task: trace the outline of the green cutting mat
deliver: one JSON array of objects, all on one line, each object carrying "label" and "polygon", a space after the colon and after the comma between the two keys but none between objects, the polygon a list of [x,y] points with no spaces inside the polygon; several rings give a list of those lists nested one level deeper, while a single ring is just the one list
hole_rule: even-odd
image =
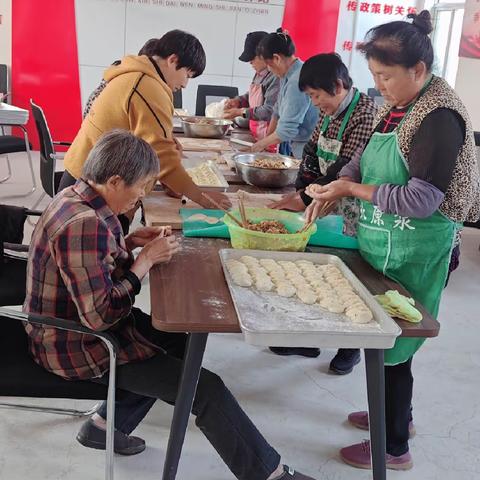
[{"label": "green cutting mat", "polygon": [[[316,246],[324,246],[349,249],[358,249],[358,243],[356,238],[347,236],[342,233],[343,225],[343,220],[342,216],[330,215],[329,216],[316,220],[317,232],[310,238],[309,245]],[[188,218],[196,214],[203,214],[210,217],[223,218],[224,214],[221,210],[191,209],[180,209],[180,214],[183,221],[183,232],[186,237],[195,237],[230,238],[229,232],[227,226],[222,222],[218,224],[211,225],[203,221],[193,221]]]}]

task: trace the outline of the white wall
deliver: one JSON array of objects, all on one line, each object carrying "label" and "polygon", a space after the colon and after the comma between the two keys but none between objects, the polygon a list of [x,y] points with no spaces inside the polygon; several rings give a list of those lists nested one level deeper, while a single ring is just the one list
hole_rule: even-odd
[{"label": "white wall", "polygon": [[12,26],[11,17],[11,0],[0,0],[0,14],[2,17],[2,21],[0,25],[0,64],[7,64],[9,67],[11,64],[11,24]]},{"label": "white wall", "polygon": [[253,70],[250,65],[238,61],[247,32],[258,30],[273,31],[281,25],[285,0],[271,0],[266,4],[243,0],[79,0],[75,1],[82,102],[84,103],[93,89],[98,85],[104,69],[114,61],[127,54],[137,53],[146,40],[154,37],[158,38],[168,31],[176,28],[185,30],[197,36],[202,43],[207,54],[207,63],[205,72],[199,78],[192,80],[183,92],[183,106],[191,113],[195,112],[196,89],[198,84],[207,84],[237,86],[241,94],[245,92],[253,75]]},{"label": "white wall", "polygon": [[480,59],[466,58],[460,57],[456,81],[455,89],[466,106],[468,111],[475,131],[480,131],[480,94],[479,90],[480,68]]}]

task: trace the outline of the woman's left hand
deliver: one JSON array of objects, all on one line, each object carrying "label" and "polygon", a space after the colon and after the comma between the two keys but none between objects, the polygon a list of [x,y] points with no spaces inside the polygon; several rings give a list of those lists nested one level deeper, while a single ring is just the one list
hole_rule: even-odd
[{"label": "woman's left hand", "polygon": [[138,247],[142,247],[153,240],[158,237],[166,237],[172,235],[172,228],[169,226],[164,226],[152,227],[146,226],[148,227],[142,227],[129,234],[125,239],[128,248],[131,250]]},{"label": "woman's left hand", "polygon": [[352,186],[355,185],[355,182],[344,180],[337,180],[323,186],[316,184],[311,184],[306,188],[305,193],[311,197],[316,200],[327,201],[335,201],[341,198],[345,197],[352,196]]},{"label": "woman's left hand", "polygon": [[237,117],[242,116],[243,112],[243,109],[241,108],[230,108],[232,109],[228,109],[224,110],[223,118],[228,119],[233,119]]}]

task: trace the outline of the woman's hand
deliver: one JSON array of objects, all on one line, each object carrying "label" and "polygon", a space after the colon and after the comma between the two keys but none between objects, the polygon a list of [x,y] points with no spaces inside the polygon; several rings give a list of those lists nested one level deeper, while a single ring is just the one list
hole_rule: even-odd
[{"label": "woman's hand", "polygon": [[242,116],[243,114],[244,109],[240,108],[233,108],[229,109],[225,109],[224,112],[223,118],[228,119],[232,119],[232,120],[237,117]]},{"label": "woman's hand", "polygon": [[305,205],[301,197],[299,192],[293,192],[283,196],[279,201],[268,204],[266,208],[294,211],[301,211],[305,210]]},{"label": "woman's hand", "polygon": [[154,265],[167,262],[171,260],[172,256],[180,250],[180,244],[175,236],[171,235],[166,237],[157,237],[145,245],[134,262],[130,270],[141,280]]},{"label": "woman's hand", "polygon": [[125,239],[126,244],[130,251],[138,247],[144,247],[148,243],[158,237],[166,237],[172,235],[172,230],[170,226],[148,227],[142,227],[129,234]]},{"label": "woman's hand", "polygon": [[311,197],[315,200],[326,201],[335,201],[341,198],[345,197],[352,196],[352,187],[357,184],[354,182],[343,180],[337,180],[323,186],[316,184],[311,184],[306,188],[305,193]]},{"label": "woman's hand", "polygon": [[224,105],[224,110],[227,110],[240,107],[240,99],[238,98],[227,99]]},{"label": "woman's hand", "polygon": [[269,146],[268,142],[265,142],[265,139],[262,139],[253,144],[252,148],[251,146],[251,151],[254,152],[259,152],[263,151]]},{"label": "woman's hand", "polygon": [[305,219],[305,223],[310,223],[308,222],[314,221],[321,216],[325,216],[329,214],[334,210],[336,206],[335,201],[325,209],[325,202],[317,200],[313,200],[310,205],[306,209],[304,215]]}]

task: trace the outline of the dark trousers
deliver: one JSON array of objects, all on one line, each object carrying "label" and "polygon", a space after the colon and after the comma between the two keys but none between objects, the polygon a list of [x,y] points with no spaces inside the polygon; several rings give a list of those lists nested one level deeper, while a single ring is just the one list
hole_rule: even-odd
[{"label": "dark trousers", "polygon": [[[65,170],[60,181],[57,191],[57,193],[61,191],[70,186],[75,184],[77,179]],[[121,224],[124,235],[127,235],[129,231],[129,227],[130,223],[128,218],[125,215],[121,214],[117,216]]]},{"label": "dark trousers", "polygon": [[[220,377],[202,368],[192,410],[196,418],[195,422],[236,477],[242,480],[266,480],[279,464],[281,456],[271,447],[239,405]],[[186,334],[161,332],[151,327],[151,317],[136,309],[132,309],[137,329],[144,337],[164,350],[148,360],[117,366],[117,393],[115,419],[116,428],[128,434],[134,430],[158,398],[170,404],[175,404],[182,367],[182,359],[187,338]],[[108,373],[94,380],[104,384],[108,384]],[[106,418],[106,406],[105,401],[98,412],[101,417]]]},{"label": "dark trousers", "polygon": [[385,366],[385,397],[386,419],[386,452],[395,456],[401,456],[409,450],[408,444],[409,434],[409,423],[412,419],[411,407],[412,401],[413,378],[411,370],[412,357],[408,361],[394,366]]}]

